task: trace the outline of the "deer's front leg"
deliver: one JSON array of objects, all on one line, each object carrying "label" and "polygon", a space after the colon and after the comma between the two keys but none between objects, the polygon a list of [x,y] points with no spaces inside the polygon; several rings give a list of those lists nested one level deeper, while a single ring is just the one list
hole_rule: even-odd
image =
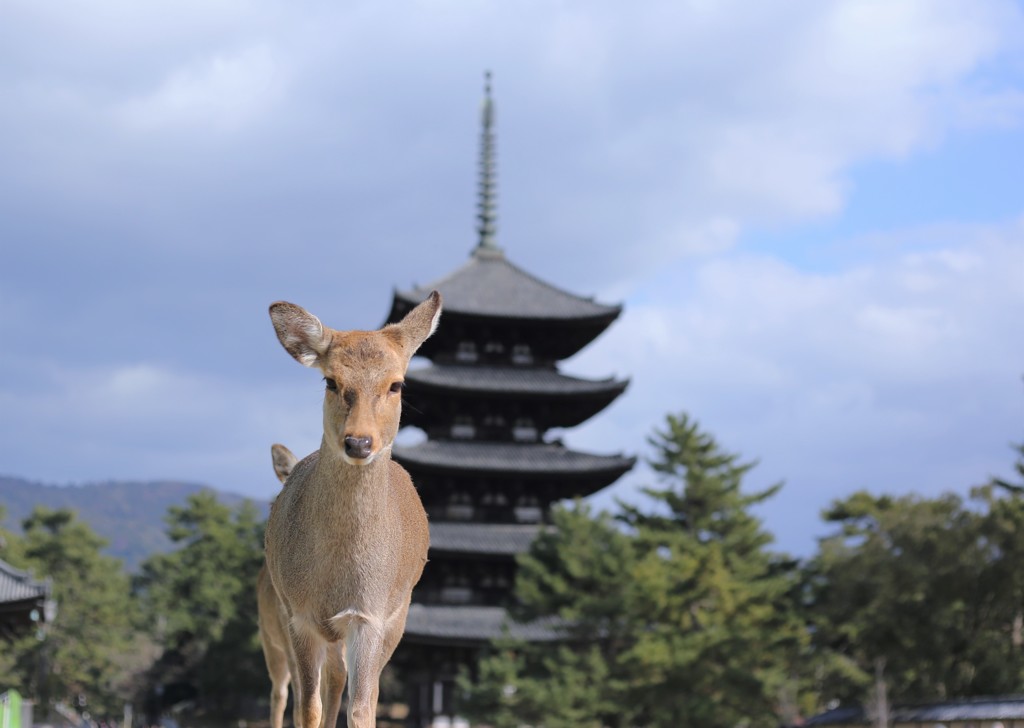
[{"label": "deer's front leg", "polygon": [[323,728],[334,728],[340,711],[347,673],[344,658],[344,643],[334,643],[329,646],[324,668],[324,675],[322,684],[323,692],[322,700],[323,704]]},{"label": "deer's front leg", "polygon": [[380,675],[386,660],[383,635],[379,624],[362,621],[349,632],[346,642],[346,660],[348,667],[348,723],[350,728],[375,728],[378,688]]},{"label": "deer's front leg", "polygon": [[322,638],[308,630],[292,625],[292,634],[293,654],[297,674],[293,676],[293,683],[297,688],[297,713],[302,728],[319,728],[322,716],[322,704],[320,693],[321,672],[325,662],[326,645]]}]

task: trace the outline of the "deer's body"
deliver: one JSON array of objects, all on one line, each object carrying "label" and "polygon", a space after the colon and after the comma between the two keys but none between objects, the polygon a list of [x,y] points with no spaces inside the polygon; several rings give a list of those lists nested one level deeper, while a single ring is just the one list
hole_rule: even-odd
[{"label": "deer's body", "polygon": [[260,570],[257,581],[257,597],[259,634],[264,655],[272,685],[271,692],[271,728],[282,728],[293,664],[290,654],[290,641],[286,616],[275,591],[265,564]]},{"label": "deer's body", "polygon": [[[287,612],[275,590],[265,563],[259,573],[257,581],[257,599],[259,636],[272,685],[270,702],[271,706],[270,728],[282,728],[289,687],[296,669],[292,653]],[[321,686],[321,698],[324,703],[323,719],[324,725],[333,725],[340,710],[341,695],[344,684],[343,662],[339,649],[328,650],[327,663],[322,671]],[[285,445],[273,444],[272,456],[275,473],[282,484],[286,484],[288,477],[299,460]],[[294,707],[297,716],[299,706],[298,693],[296,689]],[[300,726],[300,721],[296,718],[293,723]]]},{"label": "deer's body", "polygon": [[[374,727],[380,673],[402,636],[413,587],[422,573],[430,543],[426,514],[408,473],[390,458],[390,449],[398,429],[402,382],[410,357],[435,328],[440,312],[440,296],[435,293],[400,322],[374,332],[339,332],[324,328],[319,320],[293,304],[277,303],[270,310],[281,343],[301,363],[321,369],[327,382],[324,405],[324,436],[319,451],[298,462],[272,509],[266,531],[266,560],[274,590],[286,614],[301,727],[319,728],[325,701],[329,712],[348,679],[348,724],[353,728]],[[321,671],[326,664],[329,681],[321,699]]]}]

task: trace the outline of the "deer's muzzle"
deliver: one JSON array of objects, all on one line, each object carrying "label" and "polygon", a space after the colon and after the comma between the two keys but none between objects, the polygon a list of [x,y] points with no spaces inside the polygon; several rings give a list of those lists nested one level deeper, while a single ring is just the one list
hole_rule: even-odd
[{"label": "deer's muzzle", "polygon": [[347,456],[354,459],[364,459],[369,457],[372,451],[373,441],[371,437],[366,437],[346,436],[344,439],[344,449]]}]

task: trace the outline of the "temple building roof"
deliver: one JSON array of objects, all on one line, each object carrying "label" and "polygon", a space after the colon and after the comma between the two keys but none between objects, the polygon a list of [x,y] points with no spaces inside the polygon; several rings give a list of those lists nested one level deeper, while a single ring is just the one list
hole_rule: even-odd
[{"label": "temple building roof", "polygon": [[12,637],[22,633],[26,630],[52,622],[56,615],[57,603],[51,598],[52,586],[50,579],[39,580],[34,578],[30,572],[18,569],[0,559],[0,639]]},{"label": "temple building roof", "polygon": [[45,599],[49,597],[51,590],[50,580],[35,580],[30,572],[17,569],[4,561],[0,560],[0,606],[10,603],[36,599]]},{"label": "temple building roof", "polygon": [[531,641],[553,641],[562,637],[556,627],[561,623],[556,619],[546,619],[526,624],[513,621],[503,607],[480,606],[423,605],[415,603],[410,606],[403,640],[415,643],[429,643],[435,641],[440,644],[482,644],[505,635],[513,638]]},{"label": "temple building roof", "polygon": [[[395,292],[395,303],[404,302],[403,312],[422,301],[435,289],[441,292],[444,302],[444,315],[459,314],[521,319],[556,320],[579,319],[615,319],[621,311],[621,306],[596,303],[593,299],[574,295],[542,280],[511,263],[501,251],[477,248],[466,263],[448,275],[430,284]],[[398,320],[394,308],[390,320]]]},{"label": "temple building roof", "polygon": [[441,470],[459,470],[486,471],[493,474],[564,475],[585,475],[616,472],[615,478],[627,471],[635,462],[635,458],[621,455],[599,455],[575,451],[555,443],[503,443],[468,441],[462,442],[429,440],[416,445],[393,448],[393,457],[403,465],[435,468]]},{"label": "temple building roof", "polygon": [[432,387],[485,393],[554,395],[585,395],[611,393],[619,394],[626,388],[629,380],[616,380],[612,378],[593,380],[568,376],[551,369],[477,365],[470,366],[450,365],[435,365],[429,367],[409,370],[406,377],[408,382]]},{"label": "temple building roof", "polygon": [[488,556],[497,555],[505,556],[525,553],[540,531],[541,526],[537,524],[496,524],[445,522],[430,522],[431,552],[471,553]]}]

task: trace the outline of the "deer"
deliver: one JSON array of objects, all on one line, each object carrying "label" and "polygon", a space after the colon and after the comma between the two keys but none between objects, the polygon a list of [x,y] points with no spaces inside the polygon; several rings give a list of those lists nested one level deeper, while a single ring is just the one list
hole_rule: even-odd
[{"label": "deer", "polygon": [[[287,620],[264,563],[257,578],[257,604],[259,636],[272,686],[270,699],[271,711],[271,728],[282,728],[293,667],[290,649]],[[281,483],[285,484],[298,459],[287,446],[275,443],[271,447],[274,471]]]},{"label": "deer", "polygon": [[[288,634],[288,616],[272,584],[264,562],[256,581],[256,601],[260,643],[263,648],[263,656],[270,679],[270,728],[283,728],[285,721],[285,710],[288,704],[288,689],[295,671],[295,663]],[[327,701],[324,711],[324,725],[335,725],[341,710],[341,686],[334,685],[338,672],[326,665],[322,679],[321,699]],[[276,442],[270,446],[270,455],[274,473],[283,485],[287,484],[289,476],[299,461],[287,446]],[[333,654],[336,666],[339,655]]]},{"label": "deer", "polygon": [[[259,637],[272,685],[270,701],[271,711],[270,720],[271,728],[283,728],[284,714],[287,704],[289,686],[295,669],[289,641],[287,617],[275,590],[264,562],[257,579],[257,605]],[[332,693],[335,699],[323,709],[323,721],[325,725],[333,725],[340,710],[341,686],[330,687],[339,673],[330,666],[339,664],[340,656],[336,651],[329,654],[329,664],[324,667],[321,683],[321,700]],[[271,447],[273,468],[282,485],[286,485],[287,479],[299,460],[288,447],[275,442]],[[298,721],[293,719],[293,724],[298,725]]]},{"label": "deer", "polygon": [[[412,356],[437,327],[442,307],[441,295],[435,290],[401,320],[374,331],[339,331],[324,326],[317,317],[297,305],[279,300],[270,306],[270,316],[280,344],[302,365],[320,370],[325,381],[321,448],[296,464],[271,511],[266,528],[265,549],[267,572],[286,616],[298,720],[302,728],[318,728],[336,704],[340,705],[342,687],[347,687],[347,721],[350,728],[375,728],[380,675],[404,632],[413,587],[419,580],[428,557],[429,533],[426,513],[408,472],[390,457],[399,426],[404,378]],[[329,678],[321,696],[323,671]]]}]

